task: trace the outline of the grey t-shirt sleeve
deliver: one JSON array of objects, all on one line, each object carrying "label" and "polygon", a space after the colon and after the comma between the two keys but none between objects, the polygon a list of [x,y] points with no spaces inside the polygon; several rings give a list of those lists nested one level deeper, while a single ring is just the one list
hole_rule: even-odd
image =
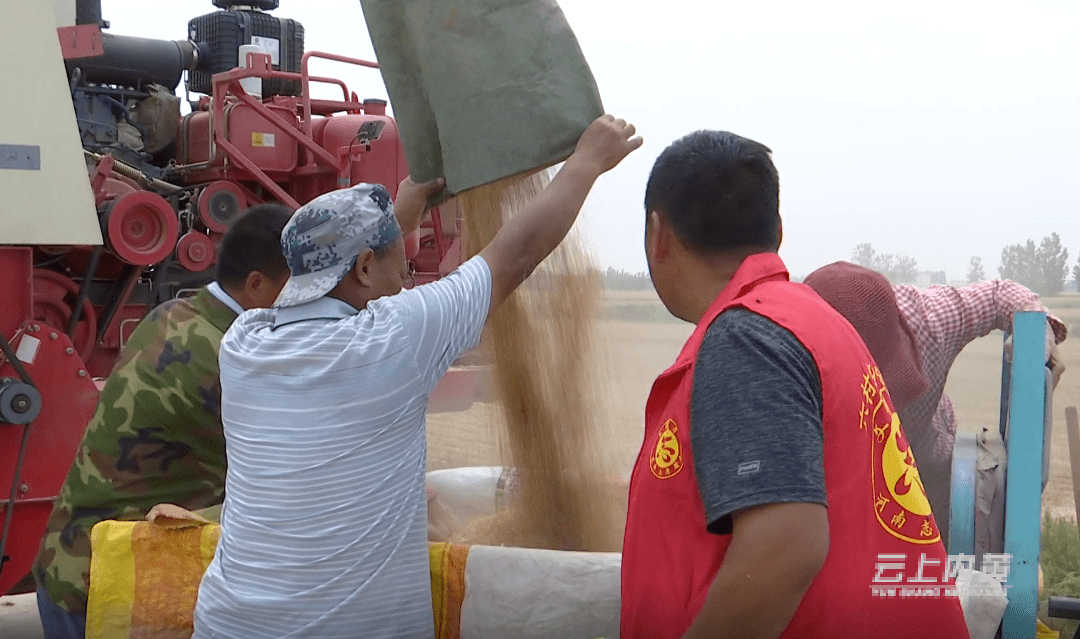
[{"label": "grey t-shirt sleeve", "polygon": [[788,330],[762,316],[744,309],[732,309],[720,315],[709,328],[697,356],[691,400],[691,443],[695,473],[705,510],[708,532],[729,535],[732,529],[731,514],[743,509],[773,503],[796,502],[827,504],[824,476],[821,382],[815,360],[802,343]]}]

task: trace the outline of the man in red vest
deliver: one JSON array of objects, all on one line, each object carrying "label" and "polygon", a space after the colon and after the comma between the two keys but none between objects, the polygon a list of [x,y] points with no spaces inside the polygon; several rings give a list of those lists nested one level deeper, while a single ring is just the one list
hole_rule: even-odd
[{"label": "man in red vest", "polygon": [[656,380],[647,404],[645,439],[633,472],[623,555],[621,638],[626,639],[732,638],[736,637],[814,639],[968,638],[968,633],[953,584],[954,568],[946,555],[912,455],[878,367],[853,327],[807,286],[791,283],[777,252],[781,237],[777,173],[766,146],[726,132],[698,131],[675,142],[657,158],[646,187],[646,250],[651,278],[662,301],[673,315],[698,326],[673,365]]}]

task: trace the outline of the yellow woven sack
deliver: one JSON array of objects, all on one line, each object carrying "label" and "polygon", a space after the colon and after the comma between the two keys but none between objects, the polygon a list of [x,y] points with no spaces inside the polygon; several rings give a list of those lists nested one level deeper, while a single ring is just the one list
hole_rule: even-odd
[{"label": "yellow woven sack", "polygon": [[105,521],[94,526],[91,532],[91,558],[86,639],[141,639],[145,638],[188,639],[193,631],[193,614],[200,581],[214,554],[220,532],[220,526],[194,524],[167,526],[149,522]]},{"label": "yellow woven sack", "polygon": [[[91,561],[86,633],[86,639],[189,639],[193,631],[193,615],[200,581],[213,557],[220,534],[220,525],[180,522],[165,525],[140,521],[104,521],[95,525],[91,532]],[[460,639],[460,610],[465,594],[465,568],[469,547],[451,544],[429,544],[434,619],[437,639]]]},{"label": "yellow woven sack", "polygon": [[1060,633],[1051,629],[1040,620],[1037,620],[1036,635],[1036,639],[1059,639]]},{"label": "yellow woven sack", "polygon": [[445,543],[429,544],[429,552],[432,592],[436,639],[460,639],[460,613],[465,594],[465,570],[469,546]]}]

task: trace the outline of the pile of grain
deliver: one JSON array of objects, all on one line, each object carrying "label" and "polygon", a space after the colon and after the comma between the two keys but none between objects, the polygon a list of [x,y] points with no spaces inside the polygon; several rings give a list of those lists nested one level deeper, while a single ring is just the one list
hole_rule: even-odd
[{"label": "pile of grain", "polygon": [[[505,429],[504,464],[518,469],[520,480],[506,511],[494,517],[472,522],[458,539],[465,543],[589,551],[620,551],[625,496],[611,490],[612,464],[602,420],[593,335],[601,290],[598,271],[591,267],[578,236],[571,234],[490,320],[483,340],[493,362],[493,380]],[[471,189],[461,194],[467,253],[473,255],[493,238],[503,222],[536,196],[551,178],[544,171]]]}]

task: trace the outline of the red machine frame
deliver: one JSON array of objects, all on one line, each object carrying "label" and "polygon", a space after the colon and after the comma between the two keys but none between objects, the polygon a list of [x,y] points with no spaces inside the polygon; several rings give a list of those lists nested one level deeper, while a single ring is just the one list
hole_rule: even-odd
[{"label": "red machine frame", "polygon": [[[28,574],[51,510],[97,402],[101,379],[126,341],[123,328],[143,318],[147,306],[129,302],[147,266],[121,258],[128,265],[117,280],[118,300],[101,318],[84,290],[70,290],[72,281],[61,274],[34,268],[33,247],[0,247],[0,296],[6,303],[0,310],[0,334],[16,349],[35,340],[34,356],[21,364],[43,399],[41,413],[26,426],[0,424],[0,495],[10,486],[0,526],[0,554],[9,557],[0,570],[0,594],[7,592]],[[151,190],[226,189],[242,195],[247,205],[275,199],[294,208],[328,189],[315,186],[331,175],[336,188],[350,184],[353,167],[370,147],[352,143],[337,149],[336,155],[316,142],[317,116],[328,122],[335,113],[384,115],[385,103],[361,102],[342,80],[310,75],[307,66],[314,57],[376,69],[377,63],[313,50],[304,54],[300,74],[273,70],[268,54],[248,53],[245,67],[212,76],[212,96],[201,98],[200,107],[210,112],[210,159],[202,165],[180,165],[184,187],[153,180],[109,155],[99,156],[90,176],[97,206],[116,206],[121,198],[144,193],[146,202],[132,200],[129,204],[161,209],[160,197]],[[299,145],[298,166],[288,174],[295,184],[292,194],[242,152],[228,137],[226,110],[236,104],[246,105]],[[460,221],[451,203],[452,218],[445,217],[437,207],[407,242],[407,255],[416,268],[415,284],[427,283],[451,272],[461,262]],[[463,410],[487,395],[476,366],[464,365],[453,367],[431,396],[431,411]],[[101,48],[101,34],[95,24],[58,29],[65,57],[79,57]],[[299,80],[302,88],[300,97],[275,96],[262,101],[246,93],[240,81],[250,78]],[[343,101],[310,98],[311,81],[341,86]],[[72,247],[88,253],[85,278],[92,278],[107,247]],[[0,354],[0,377],[18,377],[19,369]],[[200,242],[185,265],[203,266],[205,245]],[[271,107],[292,109],[298,116],[299,127],[279,116]],[[207,236],[217,241],[223,228],[207,223]],[[156,256],[160,247],[150,242],[144,256]],[[397,181],[385,185],[395,196]]]}]

